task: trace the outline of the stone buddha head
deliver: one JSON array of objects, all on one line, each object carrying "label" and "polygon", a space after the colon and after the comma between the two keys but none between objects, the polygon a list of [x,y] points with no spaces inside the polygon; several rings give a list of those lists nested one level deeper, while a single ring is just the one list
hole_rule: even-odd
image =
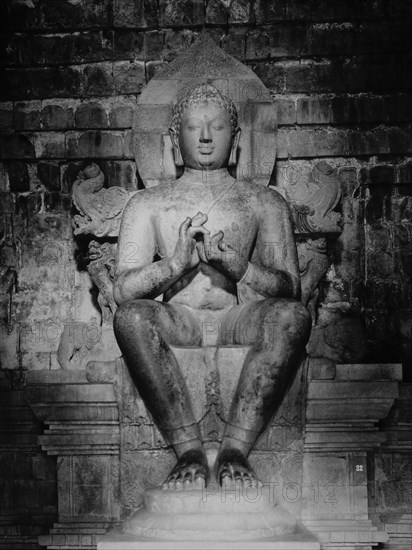
[{"label": "stone buddha head", "polygon": [[174,106],[171,125],[169,129],[174,152],[175,164],[197,170],[214,170],[235,166],[240,134],[238,123],[237,109],[231,99],[224,95],[215,87],[209,84],[201,84],[192,88],[182,96]]}]

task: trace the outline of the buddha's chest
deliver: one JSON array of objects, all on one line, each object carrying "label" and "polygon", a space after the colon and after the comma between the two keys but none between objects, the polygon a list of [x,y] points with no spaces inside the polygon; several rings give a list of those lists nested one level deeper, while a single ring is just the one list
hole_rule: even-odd
[{"label": "buddha's chest", "polygon": [[160,251],[167,253],[174,249],[179,235],[179,228],[188,216],[192,218],[199,212],[207,214],[208,219],[203,226],[213,235],[219,231],[223,231],[225,241],[237,250],[249,251],[255,239],[257,230],[257,213],[253,212],[250,205],[239,202],[222,201],[214,204],[200,197],[195,203],[187,203],[159,209],[159,213],[154,221],[156,229],[156,235]]}]

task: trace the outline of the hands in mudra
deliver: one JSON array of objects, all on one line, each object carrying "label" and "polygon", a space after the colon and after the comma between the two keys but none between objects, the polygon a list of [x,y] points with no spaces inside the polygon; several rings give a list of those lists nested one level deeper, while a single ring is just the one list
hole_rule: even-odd
[{"label": "hands in mudra", "polygon": [[214,265],[226,274],[233,280],[238,281],[242,278],[247,269],[248,265],[247,259],[241,257],[239,253],[232,248],[228,243],[224,241],[224,234],[221,230],[212,236],[204,226],[208,219],[206,214],[199,212],[192,218],[188,217],[181,225],[179,229],[179,235],[174,254],[174,259],[183,271],[189,271],[198,265],[200,261]]}]

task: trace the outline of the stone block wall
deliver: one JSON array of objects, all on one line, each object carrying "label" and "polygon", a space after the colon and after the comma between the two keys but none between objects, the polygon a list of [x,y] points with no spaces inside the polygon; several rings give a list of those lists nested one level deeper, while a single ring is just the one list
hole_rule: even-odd
[{"label": "stone block wall", "polygon": [[[85,264],[84,247],[76,248],[71,232],[71,186],[79,170],[93,159],[106,175],[106,184],[136,189],[139,185],[132,147],[131,130],[134,106],[142,87],[161,68],[191,44],[204,26],[224,49],[251,67],[269,88],[278,106],[279,128],[275,185],[288,186],[307,176],[319,157],[338,169],[343,191],[343,231],[333,251],[333,266],[321,290],[325,305],[337,303],[362,316],[368,331],[367,361],[403,361],[407,380],[412,377],[406,366],[412,358],[412,254],[411,250],[412,142],[411,4],[405,0],[283,0],[271,1],[175,0],[145,1],[123,0],[7,0],[0,5],[0,44],[4,70],[0,82],[0,158],[1,264],[17,271],[17,281],[3,302],[1,334],[2,368],[18,368],[16,348],[23,352],[23,366],[32,369],[59,369],[55,354],[63,327],[69,323],[75,333],[79,322],[91,322],[100,315],[86,274],[77,270]],[[79,336],[87,343],[93,326]]]}]

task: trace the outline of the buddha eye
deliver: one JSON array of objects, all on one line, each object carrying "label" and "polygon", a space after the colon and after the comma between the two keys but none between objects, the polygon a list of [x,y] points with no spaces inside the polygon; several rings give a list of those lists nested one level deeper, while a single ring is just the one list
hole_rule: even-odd
[{"label": "buddha eye", "polygon": [[224,126],[220,124],[216,125],[214,125],[213,128],[215,130],[220,131],[224,129]]}]

